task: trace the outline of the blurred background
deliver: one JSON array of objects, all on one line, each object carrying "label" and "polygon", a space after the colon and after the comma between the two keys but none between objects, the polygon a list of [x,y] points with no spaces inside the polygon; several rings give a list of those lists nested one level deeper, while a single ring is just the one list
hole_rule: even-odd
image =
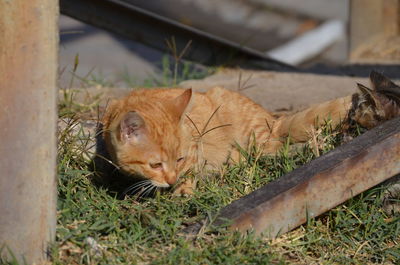
[{"label": "blurred background", "polygon": [[[217,0],[175,0],[155,1],[129,0],[137,6],[172,19],[195,28],[263,52],[267,52],[284,44],[330,20],[338,20],[347,25],[349,4],[347,0]],[[162,64],[164,53],[140,43],[81,22],[65,15],[60,15],[60,65],[62,73],[61,78],[64,85],[70,81],[70,73],[73,68],[77,56],[79,56],[79,64],[76,72],[77,76],[85,77],[100,82],[111,79],[114,84],[122,86],[140,84],[150,76],[160,78],[162,74]],[[318,62],[333,64],[340,64],[345,62],[347,58],[347,43],[345,29],[325,48],[315,56],[305,60],[299,65],[308,65]]]},{"label": "blurred background", "polygon": [[[360,43],[367,42],[366,32],[370,31],[372,37],[376,32],[392,30],[398,32],[398,22],[393,29],[383,29],[380,23],[388,17],[398,19],[398,0],[385,0],[381,1],[367,0],[220,0],[170,0],[156,1],[130,0],[116,1],[112,0],[107,2],[116,2],[133,6],[191,28],[196,29],[239,46],[248,48],[290,65],[294,65],[300,69],[313,69],[342,66],[350,62],[381,63],[382,60],[375,60],[370,48],[359,49]],[[127,38],[79,21],[71,17],[79,17],[76,7],[72,16],[60,15],[60,59],[61,86],[67,86],[71,80],[71,73],[74,72],[76,80],[101,84],[126,87],[143,85],[150,77],[153,81],[162,79],[166,68],[171,65],[171,49],[168,49],[167,40],[158,45],[165,46],[164,50],[156,49],[138,40],[142,37]],[[399,57],[398,40],[390,47],[385,47],[386,56],[390,59]],[[96,19],[96,10],[86,20],[102,19],[100,12]],[[204,70],[204,65],[195,62],[192,67],[196,69]],[[64,3],[73,2],[64,0],[60,2],[62,12],[68,9]],[[131,28],[140,27],[140,23],[132,23]],[[352,27],[356,33],[350,36],[349,32]],[[350,13],[357,14],[350,22]],[[189,49],[196,45],[194,40]],[[386,39],[379,43],[388,43]]]}]

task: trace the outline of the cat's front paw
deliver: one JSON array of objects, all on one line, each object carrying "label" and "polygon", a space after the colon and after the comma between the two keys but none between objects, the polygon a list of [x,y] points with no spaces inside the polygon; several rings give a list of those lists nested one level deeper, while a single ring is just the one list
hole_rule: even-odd
[{"label": "cat's front paw", "polygon": [[173,193],[175,195],[193,195],[195,187],[194,181],[191,179],[186,179],[176,187]]}]

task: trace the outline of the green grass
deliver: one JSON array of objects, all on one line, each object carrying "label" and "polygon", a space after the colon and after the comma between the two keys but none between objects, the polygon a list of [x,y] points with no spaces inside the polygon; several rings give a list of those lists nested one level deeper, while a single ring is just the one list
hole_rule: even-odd
[{"label": "green grass", "polygon": [[[255,236],[251,233],[244,236],[224,229],[211,230],[207,227],[196,237],[188,236],[180,232],[186,225],[205,218],[211,220],[222,207],[296,168],[340,144],[343,135],[330,128],[329,124],[316,131],[315,140],[301,147],[293,148],[288,145],[276,156],[258,156],[257,148],[251,148],[249,153],[244,153],[245,158],[240,163],[225,167],[219,176],[201,180],[193,197],[180,197],[167,193],[157,193],[154,198],[149,198],[139,201],[133,196],[118,199],[116,194],[106,188],[94,184],[91,177],[90,162],[87,157],[88,144],[82,130],[74,134],[68,128],[80,125],[72,121],[67,127],[59,133],[58,198],[58,217],[56,241],[52,248],[51,259],[54,264],[270,264],[365,264],[369,263],[382,264],[397,264],[400,260],[400,250],[398,245],[400,238],[400,214],[389,216],[382,210],[382,201],[383,187],[375,188],[365,192],[340,206],[298,228],[293,231],[273,240]],[[94,242],[98,245],[94,247],[87,240]]]},{"label": "green grass", "polygon": [[[84,115],[96,110],[97,97],[89,104],[77,104],[71,91],[67,90],[59,104],[60,117],[68,117],[66,125],[58,133],[59,142],[57,227],[56,240],[50,251],[51,262],[55,264],[329,264],[398,264],[400,260],[400,214],[387,215],[383,209],[382,198],[386,187],[376,187],[365,192],[294,230],[275,239],[256,237],[250,231],[246,236],[222,228],[216,229],[205,226],[197,236],[187,236],[182,231],[187,225],[204,219],[213,220],[220,209],[226,205],[340,145],[343,137],[339,129],[332,129],[329,122],[316,131],[312,141],[304,145],[294,147],[288,143],[276,156],[260,156],[256,148],[250,148],[248,152],[243,151],[244,159],[238,164],[226,166],[217,176],[200,180],[193,196],[185,197],[175,196],[169,192],[156,193],[154,197],[140,200],[134,196],[126,196],[122,199],[110,188],[99,185],[95,180],[89,157],[92,135],[88,135],[81,127],[79,118],[97,115]],[[163,77],[158,80],[150,77],[143,87],[160,86],[172,86],[185,79],[202,77],[213,71],[195,72],[190,65],[179,61],[172,62],[166,56],[163,62]],[[109,84],[100,76],[84,83],[89,85],[100,80],[96,85]],[[134,88],[137,82],[126,73],[125,78]],[[353,134],[362,133],[357,128]]]}]

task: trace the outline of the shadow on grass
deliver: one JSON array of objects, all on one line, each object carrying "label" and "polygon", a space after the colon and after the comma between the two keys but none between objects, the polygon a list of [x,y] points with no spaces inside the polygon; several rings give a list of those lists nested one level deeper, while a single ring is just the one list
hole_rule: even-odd
[{"label": "shadow on grass", "polygon": [[142,188],[134,188],[144,182],[146,179],[139,175],[126,175],[118,169],[118,166],[113,163],[110,156],[107,151],[104,140],[102,137],[102,128],[100,123],[96,133],[96,152],[89,165],[89,170],[93,172],[91,178],[91,182],[98,188],[106,188],[109,194],[117,199],[122,200],[127,196],[136,196],[139,201],[149,197],[153,197],[155,193],[155,188],[153,191],[146,193]]}]

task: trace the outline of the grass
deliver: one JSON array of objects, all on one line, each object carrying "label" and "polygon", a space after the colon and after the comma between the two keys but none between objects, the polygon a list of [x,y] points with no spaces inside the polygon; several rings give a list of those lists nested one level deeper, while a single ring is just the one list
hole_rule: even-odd
[{"label": "grass", "polygon": [[51,250],[51,259],[54,264],[397,264],[400,260],[400,214],[388,215],[383,211],[382,198],[385,187],[379,187],[369,190],[300,227],[276,239],[269,239],[255,236],[250,232],[245,236],[223,229],[213,230],[207,227],[196,237],[190,237],[180,232],[187,225],[205,218],[213,219],[222,207],[319,156],[341,144],[343,136],[339,131],[332,129],[329,123],[315,131],[311,141],[304,146],[293,148],[288,144],[275,156],[259,156],[257,148],[251,148],[249,152],[244,152],[244,159],[238,164],[225,167],[218,176],[200,181],[194,195],[189,197],[174,196],[170,193],[156,193],[154,197],[141,200],[132,195],[121,199],[109,189],[93,183],[88,153],[90,136],[79,129],[79,120],[70,119],[65,128],[59,132],[58,197],[58,218],[56,240]]},{"label": "grass", "polygon": [[[385,193],[385,186],[376,187],[365,192],[294,230],[275,239],[257,237],[251,232],[244,235],[221,228],[217,229],[206,227],[195,237],[186,235],[181,232],[187,225],[203,219],[212,220],[222,207],[342,144],[343,136],[339,130],[331,128],[329,123],[314,132],[311,142],[295,148],[288,143],[276,156],[260,156],[257,148],[250,148],[248,152],[243,151],[244,158],[240,163],[225,167],[217,176],[200,181],[193,196],[185,197],[175,196],[170,193],[156,193],[154,197],[140,200],[134,196],[127,196],[121,199],[112,189],[96,184],[90,162],[93,135],[89,135],[82,127],[80,119],[95,111],[98,97],[89,104],[75,103],[73,93],[66,89],[59,104],[59,116],[65,121],[58,133],[58,194],[56,239],[49,252],[51,263],[56,264],[223,264],[400,264],[400,214],[388,215],[383,209],[382,197]],[[161,81],[150,80],[146,85],[168,86],[187,78],[199,77],[204,74],[191,72],[189,64],[182,67],[180,74],[176,73],[177,66],[166,57],[163,62],[164,76]],[[102,84],[110,85],[101,78],[95,78],[85,84],[100,80]],[[134,80],[127,75],[127,80]],[[355,134],[362,133],[356,129]],[[8,264],[19,264],[15,261]]]}]

